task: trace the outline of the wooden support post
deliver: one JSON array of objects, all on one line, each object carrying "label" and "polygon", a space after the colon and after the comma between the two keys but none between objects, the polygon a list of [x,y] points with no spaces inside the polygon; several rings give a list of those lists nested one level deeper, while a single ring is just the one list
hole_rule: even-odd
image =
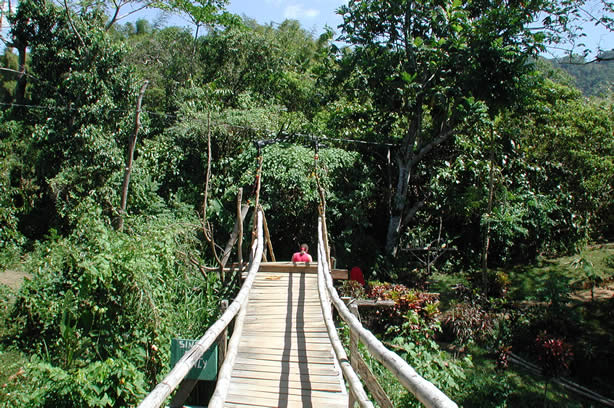
[{"label": "wooden support post", "polygon": [[352,391],[350,390],[349,389],[348,398],[348,408],[354,408],[354,407],[356,403],[356,399]]},{"label": "wooden support post", "polygon": [[[360,358],[358,348],[358,337],[354,331],[350,329],[350,363],[355,372],[358,372],[357,367],[357,359]],[[356,304],[349,304],[349,310],[359,319],[358,308]],[[350,389],[348,404],[348,408],[353,408],[355,404],[355,399]]]},{"label": "wooden support post", "polygon": [[264,211],[262,211],[263,217],[263,229],[265,237],[265,239],[267,243],[268,250],[270,254],[272,262],[276,262],[275,254],[274,253],[270,236],[268,226],[265,215],[264,216]]},{"label": "wooden support post", "polygon": [[259,204],[260,193],[261,183],[261,177],[263,162],[263,158],[261,153],[258,157],[258,168],[256,176],[256,186],[254,212],[254,218],[253,225],[254,223],[254,228],[252,232],[252,247],[256,237],[256,214],[258,213],[260,205]]},{"label": "wooden support post", "polygon": [[194,388],[198,382],[198,380],[192,379],[184,379],[179,386],[177,391],[169,404],[169,408],[182,408],[185,402]]},{"label": "wooden support post", "polygon": [[239,188],[237,199],[237,219],[236,223],[238,227],[238,235],[237,250],[239,269],[240,270],[242,269],[243,257],[242,251],[243,235],[243,221],[244,217],[242,211],[242,207],[241,205],[243,189]]},{"label": "wooden support post", "polygon": [[[350,328],[350,361],[353,368],[361,377],[367,388],[378,403],[379,407],[384,408],[393,408],[393,405],[386,393],[378,382],[375,376],[359,354],[358,347],[359,338],[358,333]],[[348,306],[349,311],[360,321],[360,317],[357,303],[350,303]]]},{"label": "wooden support post", "polygon": [[[227,350],[227,346],[228,328],[226,327],[218,337],[218,370],[222,365],[226,357]],[[228,300],[224,299],[221,303],[220,309],[222,314],[227,310],[228,306]]]}]

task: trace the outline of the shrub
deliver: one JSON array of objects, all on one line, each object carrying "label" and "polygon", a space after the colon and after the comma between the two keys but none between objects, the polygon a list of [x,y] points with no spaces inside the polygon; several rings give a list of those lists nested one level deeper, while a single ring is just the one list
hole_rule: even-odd
[{"label": "shrub", "polygon": [[455,304],[445,315],[442,322],[445,330],[450,332],[453,336],[455,341],[463,345],[471,344],[475,342],[482,343],[491,337],[493,332],[493,317],[481,307],[479,303],[460,302]]},{"label": "shrub", "polygon": [[358,281],[350,280],[345,280],[338,289],[341,296],[354,298],[355,299],[362,299],[366,298],[366,292],[364,287]]},{"label": "shrub", "polygon": [[[166,370],[169,362],[169,345],[172,337],[195,337],[201,335],[218,314],[217,299],[213,292],[220,289],[214,273],[206,279],[184,259],[187,254],[196,254],[199,248],[196,238],[199,229],[195,220],[162,213],[155,218],[133,220],[127,227],[132,230],[130,235],[115,231],[95,207],[91,207],[88,214],[80,220],[71,235],[65,238],[53,237],[52,241],[38,247],[26,268],[33,278],[25,282],[12,308],[6,340],[12,341],[23,350],[35,355],[27,377],[27,388],[36,391],[40,401],[48,401],[47,406],[58,406],[59,401],[72,401],[73,406],[125,406],[134,404],[151,385],[157,383],[159,374]],[[47,384],[42,378],[54,378]]]},{"label": "shrub", "polygon": [[370,282],[370,289],[368,294],[368,298],[376,300],[393,300],[396,304],[391,308],[379,309],[374,312],[376,316],[374,324],[376,330],[384,331],[388,328],[393,327],[397,328],[406,321],[406,317],[409,311],[413,311],[425,320],[430,322],[439,314],[438,303],[439,303],[437,294],[421,292],[408,288],[404,285],[398,284],[375,282]]},{"label": "shrub", "polygon": [[535,340],[535,346],[539,363],[542,369],[543,374],[549,377],[559,377],[569,372],[570,365],[573,357],[572,347],[562,339],[550,336],[545,332],[541,332]]}]

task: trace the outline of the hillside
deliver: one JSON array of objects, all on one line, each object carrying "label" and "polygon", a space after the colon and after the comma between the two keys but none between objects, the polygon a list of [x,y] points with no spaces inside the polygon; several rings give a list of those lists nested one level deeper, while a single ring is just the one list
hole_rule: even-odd
[{"label": "hillside", "polygon": [[600,60],[592,62],[588,62],[580,57],[570,59],[570,58],[553,59],[549,60],[552,65],[565,71],[573,77],[575,85],[582,91],[585,96],[603,96],[614,89],[614,50],[602,55]]}]

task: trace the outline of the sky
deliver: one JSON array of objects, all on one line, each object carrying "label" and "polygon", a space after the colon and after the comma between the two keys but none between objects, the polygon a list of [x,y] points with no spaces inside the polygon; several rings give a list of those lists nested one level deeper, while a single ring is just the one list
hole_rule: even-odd
[{"label": "sky", "polygon": [[297,19],[305,29],[319,34],[323,32],[325,25],[330,26],[333,30],[338,31],[337,26],[342,23],[342,17],[336,14],[336,10],[343,4],[347,4],[347,0],[308,0],[302,1],[298,0],[231,0],[229,6],[227,7],[230,12],[241,15],[245,14],[249,17],[253,18],[262,24],[273,22],[280,23],[286,19]]},{"label": "sky", "polygon": [[[330,26],[339,35],[338,25],[342,23],[341,15],[336,14],[336,10],[342,5],[347,4],[348,0],[230,0],[227,8],[230,12],[255,19],[259,24],[280,23],[286,19],[295,19],[299,21],[302,27],[317,36],[323,32],[326,25]],[[585,43],[591,50],[602,49],[614,49],[614,33],[588,23],[584,28],[587,36],[580,41]],[[190,26],[189,21],[180,17],[172,17],[166,23],[167,25]],[[585,4],[589,12],[597,14],[597,6],[599,2],[595,0],[590,0]],[[561,56],[565,53],[551,48],[551,53],[545,53],[545,57]]]},{"label": "sky", "polygon": [[[342,23],[342,18],[335,11],[342,5],[347,4],[348,0],[230,0],[227,8],[230,12],[255,19],[259,24],[280,23],[287,19],[295,19],[300,22],[302,27],[313,33],[316,37],[323,32],[326,25],[330,26],[339,35],[338,25]],[[603,49],[614,49],[614,33],[589,24],[583,28],[587,35],[583,40],[589,48],[596,50],[599,46]],[[180,16],[170,16],[165,21],[165,25],[183,26],[193,28],[188,19]],[[133,21],[139,18],[144,18],[154,21],[160,12],[152,10],[137,13],[130,18],[121,22]],[[591,13],[598,11],[590,8],[592,3],[594,8],[599,2],[595,0],[589,0],[586,5]],[[8,34],[5,26],[3,31],[4,35]],[[0,4],[5,2],[8,0],[0,0]]]},{"label": "sky", "polygon": [[[324,32],[324,27],[327,25],[332,28],[335,32],[339,33],[337,26],[342,23],[342,17],[336,14],[336,10],[342,5],[347,4],[347,0],[231,0],[227,6],[227,10],[232,13],[254,19],[261,24],[280,23],[287,19],[294,19],[299,21],[302,27],[311,32],[316,36]],[[177,16],[173,16],[166,21],[166,25],[185,26],[191,26],[188,19]],[[155,15],[152,15],[148,18],[155,19]]]}]

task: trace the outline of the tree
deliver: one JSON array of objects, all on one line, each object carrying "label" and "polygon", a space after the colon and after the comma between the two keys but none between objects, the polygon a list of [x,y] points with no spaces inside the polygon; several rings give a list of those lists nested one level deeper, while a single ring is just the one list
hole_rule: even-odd
[{"label": "tree", "polygon": [[[93,196],[111,212],[119,199],[114,178],[119,176],[129,132],[137,81],[132,78],[133,70],[122,65],[125,48],[113,42],[104,28],[105,16],[98,10],[69,18],[64,10],[47,1],[22,0],[14,17],[11,34],[15,43],[27,44],[31,60],[29,74],[37,80],[30,83],[31,95],[27,102],[44,109],[15,108],[12,114],[23,119],[23,131],[29,141],[37,179],[36,184],[41,187],[41,194],[35,207],[43,213],[42,220],[31,220],[35,235],[45,233],[52,219],[76,215],[71,212],[78,207],[85,196]],[[77,38],[75,30],[81,33]]]},{"label": "tree", "polygon": [[544,37],[525,28],[540,9],[542,1],[512,2],[456,1],[452,2],[400,0],[387,2],[354,0],[339,9],[344,18],[342,38],[353,47],[346,63],[354,74],[349,78],[353,93],[359,98],[371,100],[381,123],[380,129],[386,129],[385,140],[401,142],[396,154],[397,175],[391,207],[385,249],[388,254],[397,255],[400,234],[427,199],[429,194],[412,185],[417,167],[427,155],[449,141],[461,129],[469,129],[473,124],[487,119],[486,113],[494,114],[501,107],[513,102],[519,95],[521,77],[531,70],[526,59],[539,50]]},{"label": "tree", "polygon": [[614,198],[614,140],[612,136],[614,129],[612,114],[614,107],[611,101],[595,99],[591,100],[584,98],[578,90],[545,79],[542,85],[535,88],[529,103],[513,112],[507,113],[500,132],[518,142],[518,151],[526,165],[526,181],[536,190],[551,197],[563,211],[557,224],[561,234],[565,234],[572,245],[580,239],[609,239],[613,236],[612,217]]},{"label": "tree", "polygon": [[585,27],[594,26],[604,32],[614,32],[614,26],[614,2],[606,0],[550,0],[545,3],[541,14],[540,12],[541,21],[536,21],[532,28],[536,30],[543,30],[546,36],[546,41],[550,48],[558,54],[563,51],[569,63],[573,63],[578,56],[591,58],[590,62],[610,61],[614,59],[613,55],[607,52],[612,50],[605,47],[600,43],[595,45],[587,44]]}]

